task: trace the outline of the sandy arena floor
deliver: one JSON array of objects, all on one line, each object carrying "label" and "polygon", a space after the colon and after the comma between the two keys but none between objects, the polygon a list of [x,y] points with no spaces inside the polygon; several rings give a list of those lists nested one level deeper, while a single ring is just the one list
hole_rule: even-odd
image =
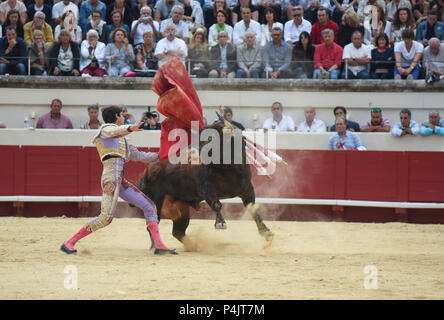
[{"label": "sandy arena floor", "polygon": [[[178,256],[155,256],[148,251],[149,237],[141,218],[116,218],[111,225],[77,243],[78,254],[69,256],[59,251],[60,245],[83,225],[89,218],[22,218],[2,217],[0,223],[0,299],[233,299],[444,299],[444,225],[418,225],[397,223],[369,224],[326,222],[289,222],[265,221],[276,237],[268,248],[265,240],[258,235],[254,222],[248,220],[228,221],[228,230],[214,230],[212,220],[192,220],[187,232],[198,245],[198,251],[185,253],[184,246],[171,236],[171,220],[161,220],[161,233],[166,244],[177,249]],[[78,290],[70,290],[74,276],[77,270]]]}]

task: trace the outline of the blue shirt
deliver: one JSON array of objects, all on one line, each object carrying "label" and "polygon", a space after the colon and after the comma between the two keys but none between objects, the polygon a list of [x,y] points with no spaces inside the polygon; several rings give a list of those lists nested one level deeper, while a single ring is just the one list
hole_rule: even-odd
[{"label": "blue shirt", "polygon": [[[420,134],[423,136],[428,136],[434,134],[434,133],[440,136],[444,136],[444,127],[440,127],[441,123],[443,123],[444,121],[444,119],[442,119],[438,122],[440,123],[436,126],[435,125],[435,130],[434,130],[430,127],[422,125],[420,129]],[[425,123],[429,123],[429,120],[427,120],[423,122]]]},{"label": "blue shirt", "polygon": [[267,71],[282,71],[287,69],[290,65],[291,60],[292,56],[292,47],[287,43],[282,40],[279,46],[274,45],[273,41],[269,41],[262,49],[262,57],[263,63],[266,68],[268,67]]},{"label": "blue shirt", "polygon": [[6,50],[8,49],[9,45],[8,39],[5,35],[4,37],[0,38],[0,57],[4,58],[14,65],[17,63],[22,63],[26,65],[27,61],[27,47],[23,39],[19,37],[16,37],[16,44],[8,54],[6,54]]},{"label": "blue shirt", "polygon": [[346,130],[346,134],[345,134],[344,138],[341,138],[338,133],[336,133],[329,138],[328,145],[328,150],[340,150],[355,149],[361,146],[363,146],[359,137],[356,133]]},{"label": "blue shirt", "polygon": [[83,1],[80,7],[79,14],[79,23],[81,26],[83,30],[85,27],[91,19],[90,16],[91,16],[93,11],[96,10],[101,11],[102,15],[102,20],[106,20],[106,6],[103,2],[99,1],[98,2],[97,7],[93,8],[89,0],[85,0],[87,1]]},{"label": "blue shirt", "polygon": [[[402,126],[401,122],[397,122],[392,129],[391,133],[395,136],[401,136],[403,129],[402,131]],[[417,135],[419,132],[419,126],[414,120],[410,120],[409,127],[411,129],[412,133],[412,135]]]}]

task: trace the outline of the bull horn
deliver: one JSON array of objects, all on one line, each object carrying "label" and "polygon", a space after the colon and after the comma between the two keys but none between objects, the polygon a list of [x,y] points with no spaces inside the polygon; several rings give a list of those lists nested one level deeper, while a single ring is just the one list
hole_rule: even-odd
[{"label": "bull horn", "polygon": [[224,126],[231,130],[234,130],[234,127],[216,111],[216,115],[217,115],[220,121],[224,123]]}]

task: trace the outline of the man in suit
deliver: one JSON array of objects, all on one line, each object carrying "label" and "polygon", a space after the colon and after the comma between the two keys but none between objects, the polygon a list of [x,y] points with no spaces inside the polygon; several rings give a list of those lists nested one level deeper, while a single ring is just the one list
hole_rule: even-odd
[{"label": "man in suit", "polygon": [[221,31],[218,35],[218,45],[211,47],[210,54],[210,59],[212,63],[210,67],[209,78],[235,78],[236,64],[236,48],[232,44],[228,42],[228,33],[225,31]]}]

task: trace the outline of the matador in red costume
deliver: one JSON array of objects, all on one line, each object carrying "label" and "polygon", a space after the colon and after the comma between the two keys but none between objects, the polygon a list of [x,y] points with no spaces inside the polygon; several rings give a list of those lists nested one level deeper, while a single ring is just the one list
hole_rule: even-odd
[{"label": "matador in red costume", "polygon": [[191,122],[196,120],[199,124],[199,130],[203,130],[204,126],[202,107],[199,98],[192,82],[182,62],[179,58],[174,58],[165,63],[157,72],[152,85],[152,89],[159,97],[157,104],[157,110],[166,117],[161,126],[161,131],[159,157],[160,161],[166,160],[171,152],[170,148],[177,143],[177,138],[174,142],[168,140],[169,133],[175,129],[182,129],[186,131],[188,135],[188,146],[191,142]]}]

